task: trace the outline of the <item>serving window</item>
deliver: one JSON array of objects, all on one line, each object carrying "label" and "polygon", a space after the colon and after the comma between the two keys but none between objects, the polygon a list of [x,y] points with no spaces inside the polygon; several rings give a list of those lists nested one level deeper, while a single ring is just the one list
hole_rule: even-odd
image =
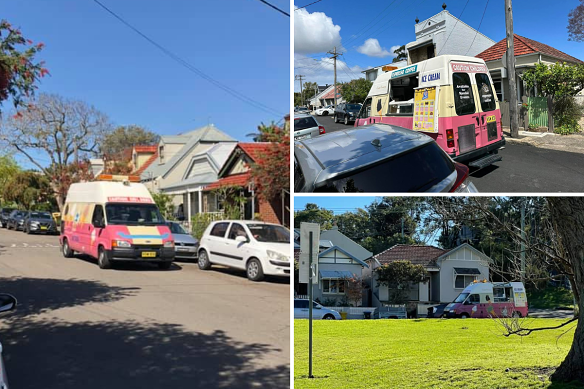
[{"label": "serving window", "polygon": [[387,116],[413,116],[414,104],[415,88],[417,88],[419,84],[418,80],[418,76],[412,76],[408,77],[404,77],[396,79],[390,81],[390,101],[388,105]]}]

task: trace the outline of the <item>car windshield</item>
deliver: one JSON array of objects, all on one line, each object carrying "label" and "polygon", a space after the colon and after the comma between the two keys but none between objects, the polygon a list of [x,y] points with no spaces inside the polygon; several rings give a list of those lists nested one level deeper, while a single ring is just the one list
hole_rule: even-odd
[{"label": "car windshield", "polygon": [[348,104],[346,107],[347,110],[352,111],[359,111],[361,107],[359,104]]},{"label": "car windshield", "polygon": [[30,218],[39,219],[51,219],[51,218],[50,214],[37,212],[31,212],[30,217]]},{"label": "car windshield", "polygon": [[105,206],[108,224],[131,225],[164,225],[165,223],[156,205],[152,204],[117,203],[110,203]]},{"label": "car windshield", "polygon": [[177,223],[171,222],[169,225],[172,234],[188,234],[181,225]]},{"label": "car windshield", "polygon": [[290,239],[290,234],[289,230],[284,227],[276,225],[262,224],[247,224],[247,226],[250,231],[255,239],[260,242],[287,243],[289,243]]},{"label": "car windshield", "polygon": [[463,303],[469,295],[469,293],[461,293],[454,301],[454,303]]},{"label": "car windshield", "polygon": [[8,215],[15,209],[3,209],[2,212],[2,214]]},{"label": "car windshield", "polygon": [[314,127],[318,127],[318,126],[315,120],[312,116],[307,116],[309,117],[295,118],[294,121],[294,131],[296,131]]},{"label": "car windshield", "polygon": [[26,212],[22,211],[18,211],[15,213],[15,217],[24,217],[26,214]]}]

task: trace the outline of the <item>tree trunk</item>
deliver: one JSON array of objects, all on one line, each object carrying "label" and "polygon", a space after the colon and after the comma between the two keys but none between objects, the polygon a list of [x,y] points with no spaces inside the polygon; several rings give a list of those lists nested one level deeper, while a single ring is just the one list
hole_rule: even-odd
[{"label": "tree trunk", "polygon": [[571,348],[565,359],[551,376],[552,382],[569,382],[575,380],[584,383],[584,309],[582,298],[582,292],[584,288],[584,197],[555,197],[548,199],[552,221],[560,243],[563,247],[571,264],[574,275],[572,285],[577,297],[576,303],[579,308],[578,313],[579,318]]}]

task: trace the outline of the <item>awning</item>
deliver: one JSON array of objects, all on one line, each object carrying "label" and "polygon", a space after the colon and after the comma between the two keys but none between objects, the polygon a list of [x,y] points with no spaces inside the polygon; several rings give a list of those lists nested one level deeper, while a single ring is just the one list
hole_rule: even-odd
[{"label": "awning", "polygon": [[352,272],[348,271],[335,271],[323,270],[319,270],[320,275],[321,279],[335,279],[352,278],[355,276]]},{"label": "awning", "polygon": [[481,274],[478,268],[459,268],[455,267],[454,270],[456,275],[479,275]]}]

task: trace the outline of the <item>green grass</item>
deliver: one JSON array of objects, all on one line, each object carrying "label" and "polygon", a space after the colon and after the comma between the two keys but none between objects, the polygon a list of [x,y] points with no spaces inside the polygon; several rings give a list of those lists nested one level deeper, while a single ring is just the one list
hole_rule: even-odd
[{"label": "green grass", "polygon": [[[316,378],[308,379],[308,320],[294,320],[294,389],[309,388],[522,388],[568,388],[573,386],[550,385],[548,377],[567,355],[572,341],[574,329],[557,339],[563,330],[538,331],[527,337],[504,337],[501,326],[492,319],[433,319],[401,320],[371,320],[315,321],[313,325],[313,373]],[[527,319],[530,327],[556,325],[563,321],[552,319]]]},{"label": "green grass", "polygon": [[571,291],[564,288],[557,287],[559,288],[549,288],[537,290],[532,290],[527,292],[527,297],[529,305],[529,308],[550,309],[554,309],[558,307],[566,307],[573,308],[574,306],[573,295]]}]

